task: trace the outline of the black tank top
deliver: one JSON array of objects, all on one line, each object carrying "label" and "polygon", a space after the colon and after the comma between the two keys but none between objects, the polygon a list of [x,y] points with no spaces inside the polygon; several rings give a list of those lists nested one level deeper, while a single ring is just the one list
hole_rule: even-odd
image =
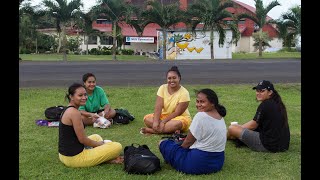
[{"label": "black tank top", "polygon": [[[83,151],[84,147],[84,145],[80,143],[78,139],[74,130],[73,126],[63,124],[60,120],[59,127],[59,145],[58,150],[60,154],[67,156],[74,156],[78,154]],[[75,107],[73,106],[68,106],[63,112],[61,115],[61,117],[62,117],[66,109],[67,109],[70,107]]]}]

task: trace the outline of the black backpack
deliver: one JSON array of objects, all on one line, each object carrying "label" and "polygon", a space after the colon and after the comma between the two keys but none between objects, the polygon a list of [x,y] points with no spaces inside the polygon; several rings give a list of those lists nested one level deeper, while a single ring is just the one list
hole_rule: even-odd
[{"label": "black backpack", "polygon": [[138,145],[137,147],[133,144],[130,146],[126,146],[124,149],[124,170],[129,174],[152,174],[161,169],[160,164],[160,159],[153,153],[152,153],[147,145]]},{"label": "black backpack", "polygon": [[47,108],[46,108],[44,113],[46,118],[47,118],[48,121],[58,121],[62,118],[60,117],[62,113],[67,107],[68,106],[64,106],[60,105],[58,106],[54,106]]},{"label": "black backpack", "polygon": [[128,124],[129,122],[134,120],[136,118],[131,114],[130,114],[128,110],[123,108],[117,108],[119,109],[115,109],[116,113],[115,117],[113,117],[113,123],[118,124]]}]

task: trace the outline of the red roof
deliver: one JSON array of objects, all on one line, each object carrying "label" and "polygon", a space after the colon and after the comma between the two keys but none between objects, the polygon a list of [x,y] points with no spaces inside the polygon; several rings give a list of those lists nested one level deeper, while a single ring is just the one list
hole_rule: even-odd
[{"label": "red roof", "polygon": [[[152,23],[152,24],[147,25],[144,29],[142,36],[148,36],[155,37],[157,36],[157,32],[156,29],[160,29],[160,26],[157,24]],[[123,36],[138,36],[138,35],[133,27],[129,26],[131,25],[123,24],[125,25],[121,25],[122,31]]]},{"label": "red roof", "polygon": [[112,32],[112,24],[104,24],[103,26],[99,25],[101,26],[93,26],[93,29],[96,29],[102,32]]},{"label": "red roof", "polygon": [[[157,37],[157,30],[162,28],[157,24],[152,23],[152,24],[147,25],[144,29],[142,36]],[[127,24],[121,24],[120,26],[122,30],[122,35],[125,36],[138,36],[134,28]],[[94,29],[100,30],[102,32],[112,32],[112,25],[110,24],[105,24],[102,26],[97,26],[99,27],[94,26]],[[173,31],[179,29],[186,29],[186,25],[183,23],[179,23],[173,27],[172,28]],[[242,25],[238,25],[238,26],[240,33],[245,32],[243,31],[247,28],[246,27]],[[203,26],[203,24],[200,24],[196,27],[201,29]]]},{"label": "red roof", "polygon": [[[142,36],[156,37],[157,35],[157,30],[162,28],[158,25],[153,23],[145,27]],[[134,28],[129,25],[124,23],[119,26],[122,28],[122,35],[125,36],[138,36]],[[96,22],[93,23],[93,28],[94,28],[103,32],[111,32],[112,30],[112,24],[96,24]],[[238,5],[251,12],[255,14],[256,9],[253,7],[241,2],[234,0],[232,1],[238,4]],[[181,29],[186,29],[186,25],[183,23],[179,23],[177,24],[170,29],[174,30]],[[241,34],[247,29],[245,24],[238,24],[238,27]],[[232,13],[234,13],[236,9],[232,8],[228,8],[227,10]],[[196,27],[198,28],[202,28],[204,24],[200,24]],[[268,16],[267,15],[267,20],[271,19],[273,19]],[[231,20],[231,18],[226,18],[226,20]],[[187,3],[186,1],[183,3]]]},{"label": "red roof", "polygon": [[[157,35],[156,29],[160,29],[160,26],[156,24],[152,23],[153,24],[150,24],[145,27],[142,35],[145,36],[147,36],[156,37]],[[120,26],[122,30],[122,35],[125,36],[138,36],[134,28],[129,25],[124,23],[125,24],[121,24]],[[93,24],[93,28],[98,30],[102,32],[112,32],[112,24]]]},{"label": "red roof", "polygon": [[[253,7],[244,3],[234,0],[231,0],[234,2],[238,4],[248,10],[255,14],[256,14],[255,11],[256,13],[256,9]],[[268,16],[266,18],[267,20],[271,20],[272,18]]]}]

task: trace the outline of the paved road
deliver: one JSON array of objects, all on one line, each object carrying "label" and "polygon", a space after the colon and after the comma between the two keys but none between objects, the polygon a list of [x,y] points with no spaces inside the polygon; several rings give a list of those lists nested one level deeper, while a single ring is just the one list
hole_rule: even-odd
[{"label": "paved road", "polygon": [[182,75],[182,84],[226,84],[249,83],[256,83],[262,79],[266,79],[276,83],[301,83],[301,59],[282,59],[278,60],[270,59],[268,60],[217,60],[213,61],[209,60],[187,60],[165,61],[133,61],[129,62],[117,61],[76,62],[23,62],[19,63],[19,87],[67,87],[74,82],[81,82],[82,75],[87,72],[91,72],[96,75],[98,84],[112,86],[131,86],[148,85],[157,86],[165,82],[165,76],[168,69],[173,65],[177,65]]}]

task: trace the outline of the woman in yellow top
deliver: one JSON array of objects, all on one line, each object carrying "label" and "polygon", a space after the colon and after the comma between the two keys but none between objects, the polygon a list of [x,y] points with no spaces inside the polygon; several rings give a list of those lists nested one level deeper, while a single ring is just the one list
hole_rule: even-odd
[{"label": "woman in yellow top", "polygon": [[164,84],[160,86],[157,92],[157,97],[155,106],[154,113],[145,115],[144,118],[144,122],[147,127],[143,127],[140,132],[144,134],[146,133],[159,134],[164,134],[173,133],[177,131],[187,131],[191,123],[191,117],[188,108],[190,100],[190,96],[188,90],[181,85],[180,86],[181,76],[177,66],[172,66],[168,71],[166,76],[167,80],[167,84]]}]

